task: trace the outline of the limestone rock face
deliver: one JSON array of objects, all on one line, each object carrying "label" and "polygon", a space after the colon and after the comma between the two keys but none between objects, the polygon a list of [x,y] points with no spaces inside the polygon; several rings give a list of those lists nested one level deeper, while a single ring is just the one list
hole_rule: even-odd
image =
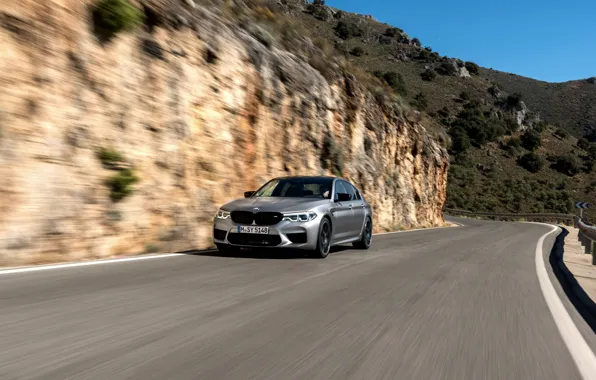
[{"label": "limestone rock face", "polygon": [[[407,120],[399,109],[383,104],[348,73],[331,82],[303,60],[268,43],[266,32],[233,26],[193,1],[165,1],[136,2],[151,6],[168,21],[150,29],[121,33],[107,43],[101,43],[92,31],[88,0],[23,0],[0,3],[0,83],[0,263],[10,265],[104,257],[150,251],[176,251],[211,247],[212,220],[218,206],[255,189],[273,176],[307,174],[339,174],[357,185],[374,208],[376,230],[389,230],[404,226],[434,226],[443,223],[442,210],[446,195],[448,155],[419,122]],[[107,180],[130,169],[139,180],[129,185],[132,192],[117,200]],[[118,162],[107,165],[98,153],[106,150],[119,153]]]}]

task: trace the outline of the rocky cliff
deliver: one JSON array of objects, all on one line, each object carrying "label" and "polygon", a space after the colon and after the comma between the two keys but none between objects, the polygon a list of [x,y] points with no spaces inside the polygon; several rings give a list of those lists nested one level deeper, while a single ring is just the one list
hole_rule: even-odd
[{"label": "rocky cliff", "polygon": [[92,10],[95,2],[75,0],[0,1],[0,261],[8,265],[104,257],[148,251],[168,251],[205,248],[211,245],[211,222],[217,206],[256,188],[272,176],[298,174],[335,174],[354,181],[374,207],[376,228],[388,230],[406,226],[431,226],[441,224],[449,156],[417,119],[379,93],[373,94],[348,71],[328,79],[301,58],[279,47],[267,32],[249,23],[239,26],[215,10],[191,1],[138,2],[133,5],[145,11],[144,25],[105,40],[94,31]]}]

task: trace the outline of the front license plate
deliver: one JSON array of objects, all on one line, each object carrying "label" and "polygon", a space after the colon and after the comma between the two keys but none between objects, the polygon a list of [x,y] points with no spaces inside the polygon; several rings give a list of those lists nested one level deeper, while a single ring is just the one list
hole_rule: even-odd
[{"label": "front license plate", "polygon": [[260,234],[267,234],[269,233],[269,229],[268,227],[250,226],[238,226],[238,233]]}]

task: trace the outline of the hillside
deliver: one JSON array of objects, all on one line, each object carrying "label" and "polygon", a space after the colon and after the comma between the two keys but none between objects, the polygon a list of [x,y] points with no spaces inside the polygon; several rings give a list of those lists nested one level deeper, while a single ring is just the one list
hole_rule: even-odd
[{"label": "hillside", "polygon": [[449,157],[446,150],[430,136],[433,121],[408,109],[386,84],[318,47],[278,11],[252,2],[237,1],[232,3],[184,0],[73,0],[0,2],[2,54],[0,76],[0,222],[0,266],[95,258],[150,252],[170,252],[208,248],[212,245],[213,217],[219,207],[279,175],[338,175],[356,184],[374,208],[374,224],[376,231],[442,225]]},{"label": "hillside", "polygon": [[[589,80],[552,84],[479,67],[475,63],[442,56],[397,27],[378,22],[370,16],[350,13],[328,7],[320,1],[309,3],[288,0],[279,8],[298,22],[298,27],[314,37],[316,43],[332,47],[333,53],[344,57],[352,64],[383,80],[413,108],[431,116],[435,127],[448,133],[452,163],[449,174],[447,206],[481,211],[532,211],[573,212],[572,203],[577,200],[594,200],[594,187],[596,180],[594,170],[596,134],[590,135],[590,127],[596,120],[596,84]],[[525,148],[519,137],[540,135],[537,145]],[[582,140],[577,139],[585,135],[593,142]]]},{"label": "hillside", "polygon": [[596,78],[591,78],[561,83],[548,83],[516,75],[488,69],[481,69],[481,75],[501,85],[504,90],[511,92],[517,92],[521,94],[528,107],[540,113],[541,118],[564,128],[577,137],[581,137],[590,129],[596,130]]}]

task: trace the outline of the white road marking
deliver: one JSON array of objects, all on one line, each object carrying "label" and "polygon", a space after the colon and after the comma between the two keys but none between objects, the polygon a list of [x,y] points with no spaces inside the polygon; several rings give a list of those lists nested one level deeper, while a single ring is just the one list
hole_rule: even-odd
[{"label": "white road marking", "polygon": [[[182,253],[164,253],[166,254],[145,255],[130,257],[99,260],[93,261],[77,262],[57,264],[20,267],[0,270],[0,275],[23,273],[47,270],[68,268],[107,264],[112,264],[125,262],[145,260],[163,258],[167,258],[181,256],[186,256]],[[401,231],[373,234],[373,236],[421,231],[434,230],[434,229],[449,228],[447,227],[435,227],[431,228],[424,228]],[[201,252],[212,252],[215,250],[206,250]]]},{"label": "white road marking", "polygon": [[539,240],[536,247],[535,264],[540,285],[542,292],[556,324],[563,339],[581,375],[584,380],[596,380],[596,357],[580,332],[557,294],[551,281],[548,275],[542,249],[544,241],[546,237],[559,229],[559,227],[541,223],[533,223],[552,227],[551,231],[543,235]]},{"label": "white road marking", "polygon": [[132,261],[147,260],[152,259],[172,257],[178,256],[182,256],[185,254],[170,253],[172,254],[161,254],[146,256],[140,256],[112,259],[108,259],[93,261],[46,265],[21,267],[10,269],[0,270],[0,275],[10,274],[31,272],[55,269],[78,267],[87,266],[118,263]]}]

